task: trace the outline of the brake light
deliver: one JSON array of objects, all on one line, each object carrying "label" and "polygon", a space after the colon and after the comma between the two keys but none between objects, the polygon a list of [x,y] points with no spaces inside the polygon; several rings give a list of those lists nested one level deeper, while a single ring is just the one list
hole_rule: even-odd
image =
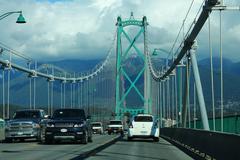
[{"label": "brake light", "polygon": [[129,123],[129,128],[133,128],[132,122],[130,125]]}]

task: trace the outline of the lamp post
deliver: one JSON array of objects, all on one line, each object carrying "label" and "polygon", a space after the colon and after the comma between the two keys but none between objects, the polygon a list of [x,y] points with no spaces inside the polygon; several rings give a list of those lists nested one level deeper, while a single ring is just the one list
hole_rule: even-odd
[{"label": "lamp post", "polygon": [[[25,19],[22,14],[22,11],[14,11],[12,12],[8,12],[1,15],[0,16],[0,20],[4,19],[4,18],[8,17],[8,16],[16,13],[20,15],[18,17],[16,23],[23,24],[21,23],[26,23]],[[10,71],[8,71],[8,100],[7,109],[8,107],[7,112],[7,118],[9,118],[9,90],[10,80],[9,82],[10,76]],[[5,82],[4,76],[2,80],[3,80],[3,118],[5,118],[5,102],[4,98],[5,100],[4,93],[5,95],[4,86],[5,88],[4,84],[4,80]],[[0,50],[1,54],[3,51],[2,47]],[[3,76],[4,74],[4,68],[3,70]],[[11,58],[10,59],[10,65],[11,63]],[[11,53],[10,52],[10,57],[11,57]]]},{"label": "lamp post", "polygon": [[21,23],[26,23],[25,19],[22,14],[22,11],[14,11],[12,12],[8,12],[1,15],[0,16],[0,20],[4,19],[5,18],[10,15],[18,13],[16,14],[20,14],[19,15],[16,22],[16,23],[23,24]]}]

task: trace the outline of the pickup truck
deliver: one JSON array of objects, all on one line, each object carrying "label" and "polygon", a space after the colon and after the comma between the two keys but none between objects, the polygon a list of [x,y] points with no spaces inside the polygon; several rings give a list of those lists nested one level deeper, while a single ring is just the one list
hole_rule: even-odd
[{"label": "pickup truck", "polygon": [[92,129],[90,121],[90,116],[88,117],[87,118],[83,109],[58,109],[54,111],[53,115],[49,121],[47,123],[45,127],[42,127],[42,142],[45,143],[49,144],[63,140],[70,140],[75,142],[79,141],[84,144],[87,144],[88,142],[92,142]]},{"label": "pickup truck", "polygon": [[122,136],[124,133],[123,128],[123,124],[122,121],[118,120],[110,120],[108,127],[108,133],[109,135],[113,133],[120,133]]},{"label": "pickup truck", "polygon": [[25,139],[34,138],[38,140],[40,139],[40,123],[47,118],[47,116],[44,111],[45,110],[38,109],[34,109],[36,110],[19,110],[14,113],[13,118],[7,121],[6,120],[5,133],[5,141],[7,142],[11,142],[14,140],[19,140],[24,141]]}]

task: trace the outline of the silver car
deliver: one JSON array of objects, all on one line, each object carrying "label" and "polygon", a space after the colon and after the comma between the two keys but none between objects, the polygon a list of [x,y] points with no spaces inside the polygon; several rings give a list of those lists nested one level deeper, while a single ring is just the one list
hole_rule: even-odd
[{"label": "silver car", "polygon": [[25,139],[34,138],[38,140],[40,137],[40,123],[47,117],[44,111],[44,110],[37,109],[35,110],[22,110],[16,111],[13,117],[13,119],[9,120],[6,122],[5,133],[5,141],[7,142],[11,142],[14,140],[18,139],[22,141]]}]

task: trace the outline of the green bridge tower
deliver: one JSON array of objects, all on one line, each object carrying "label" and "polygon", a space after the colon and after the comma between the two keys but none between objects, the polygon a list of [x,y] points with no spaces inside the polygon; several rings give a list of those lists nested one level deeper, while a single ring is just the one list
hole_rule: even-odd
[{"label": "green bridge tower", "polygon": [[[147,45],[147,18],[144,16],[141,20],[137,20],[133,18],[133,13],[131,13],[131,17],[126,20],[122,20],[120,16],[117,19],[117,45],[116,52],[117,56],[116,63],[116,103],[115,114],[117,119],[121,119],[124,114],[128,113],[132,115],[135,115],[139,113],[151,113],[152,111],[151,93],[150,72],[147,63],[147,54],[148,50]],[[127,59],[135,53],[129,52],[132,48],[137,54],[133,56],[139,57],[144,62],[142,67],[135,78],[132,80],[124,67],[124,63],[126,59]],[[126,106],[126,99],[129,94],[132,90],[136,91],[137,95],[142,101],[142,106]],[[128,32],[131,29],[125,29],[130,26],[133,26],[134,30],[135,29],[139,28],[139,31],[133,37],[132,39]],[[144,85],[143,89],[136,85],[137,81],[142,77],[144,77]],[[122,41],[123,37],[128,42],[128,47],[123,52]],[[142,40],[141,36],[143,39],[142,46],[137,46],[136,43],[137,39]],[[130,84],[129,88],[125,89],[124,80]]]}]

